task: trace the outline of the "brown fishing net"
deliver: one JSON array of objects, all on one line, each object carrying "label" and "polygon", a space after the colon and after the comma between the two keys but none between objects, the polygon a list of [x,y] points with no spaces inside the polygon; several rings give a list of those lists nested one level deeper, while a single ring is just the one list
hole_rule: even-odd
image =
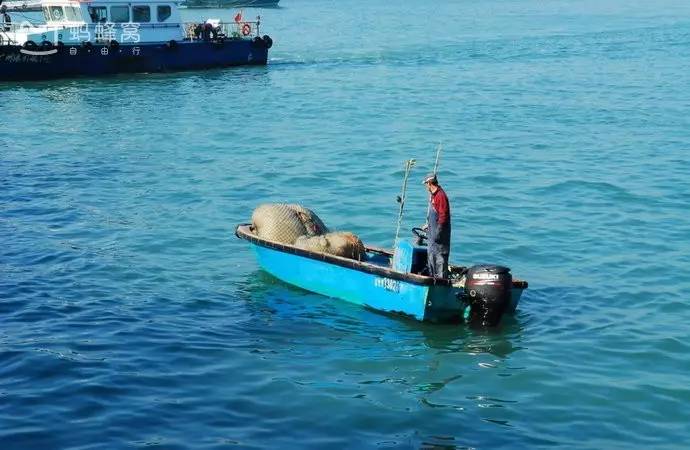
[{"label": "brown fishing net", "polygon": [[354,234],[347,232],[330,232],[321,219],[312,211],[300,205],[294,204],[263,204],[256,208],[252,215],[252,229],[258,237],[276,242],[293,245],[306,250],[326,253],[358,260],[366,259],[364,246],[361,240]]},{"label": "brown fishing net", "polygon": [[355,234],[348,232],[333,232],[322,235],[309,237],[305,236],[298,237],[294,245],[299,248],[307,250],[331,254],[357,260],[361,260],[365,259],[365,249],[361,240]]},{"label": "brown fishing net", "polygon": [[256,208],[252,215],[252,223],[254,232],[260,237],[265,239],[287,244],[293,244],[298,237],[303,236],[312,236],[327,233],[329,230],[317,215],[310,210],[299,205],[279,204],[263,204]]}]

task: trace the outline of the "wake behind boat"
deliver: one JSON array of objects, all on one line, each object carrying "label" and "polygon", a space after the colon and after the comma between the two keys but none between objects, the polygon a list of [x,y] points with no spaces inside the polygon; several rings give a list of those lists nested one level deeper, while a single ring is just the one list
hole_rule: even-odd
[{"label": "wake behind boat", "polygon": [[239,13],[232,24],[211,19],[196,23],[182,23],[177,2],[150,0],[127,2],[120,0],[92,0],[87,2],[70,0],[47,0],[40,3],[46,24],[12,23],[0,26],[0,80],[28,80],[70,77],[84,75],[92,76],[128,72],[155,72],[202,69],[242,65],[265,65],[273,42],[269,36],[260,34],[260,17],[253,21],[244,20]]}]

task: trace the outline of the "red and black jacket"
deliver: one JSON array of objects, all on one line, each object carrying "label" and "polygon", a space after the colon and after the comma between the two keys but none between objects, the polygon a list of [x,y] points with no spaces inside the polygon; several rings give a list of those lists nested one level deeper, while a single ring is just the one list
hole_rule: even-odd
[{"label": "red and black jacket", "polygon": [[430,202],[429,215],[427,219],[429,227],[428,230],[428,245],[430,251],[436,251],[442,253],[449,253],[450,247],[451,223],[450,204],[447,196],[444,190],[439,186],[435,193],[431,194]]}]

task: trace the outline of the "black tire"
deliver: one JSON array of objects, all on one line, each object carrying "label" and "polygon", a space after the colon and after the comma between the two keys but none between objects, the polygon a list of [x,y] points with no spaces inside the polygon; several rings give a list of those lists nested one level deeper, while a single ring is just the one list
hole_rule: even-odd
[{"label": "black tire", "polygon": [[251,42],[252,42],[252,46],[257,47],[259,47],[263,45],[263,40],[258,36],[257,36],[253,38]]},{"label": "black tire", "polygon": [[29,40],[24,43],[22,47],[25,49],[30,50],[34,50],[38,47],[36,43],[33,41]]},{"label": "black tire", "polygon": [[173,40],[171,40],[165,44],[170,49],[175,49],[179,46],[178,45],[177,41]]},{"label": "black tire", "polygon": [[43,41],[41,44],[41,49],[44,50],[49,50],[53,49],[54,46],[52,42],[48,41]]},{"label": "black tire", "polygon": [[115,40],[111,40],[109,43],[109,47],[113,49],[118,49],[120,46],[119,42]]},{"label": "black tire", "polygon": [[264,43],[267,49],[269,49],[272,47],[273,43],[272,39],[268,35],[264,35],[263,38]]}]

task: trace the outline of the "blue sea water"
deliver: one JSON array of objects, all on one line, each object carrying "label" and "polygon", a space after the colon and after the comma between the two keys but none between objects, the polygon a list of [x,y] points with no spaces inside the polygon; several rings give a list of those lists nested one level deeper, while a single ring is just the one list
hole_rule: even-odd
[{"label": "blue sea water", "polygon": [[[262,30],[274,39],[269,66],[171,74],[147,74],[34,83],[0,83],[2,126],[0,133],[0,445],[1,449],[192,448],[476,448],[681,449],[690,444],[690,269],[690,3],[610,0],[367,1],[283,0],[280,8],[243,11],[261,15]],[[406,229],[424,221],[426,196],[418,180],[432,167],[437,142],[443,141],[440,178],[451,199],[454,227],[452,261],[503,263],[530,283],[516,316],[492,331],[425,324],[377,313],[287,286],[260,271],[247,245],[233,236],[234,225],[248,220],[255,205],[270,201],[300,202],[312,208],[333,228],[354,231],[371,245],[392,245],[404,159],[418,158],[406,208]],[[187,18],[233,17],[232,10],[187,10]]]}]

